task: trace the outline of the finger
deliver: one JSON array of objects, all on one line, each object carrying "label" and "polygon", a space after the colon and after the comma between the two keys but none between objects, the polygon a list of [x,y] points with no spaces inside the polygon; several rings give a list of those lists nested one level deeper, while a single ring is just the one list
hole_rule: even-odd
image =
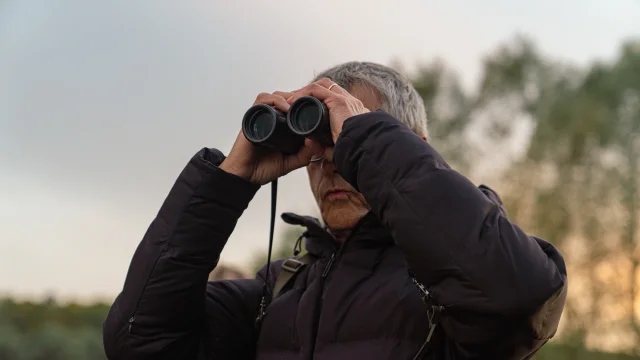
[{"label": "finger", "polygon": [[322,145],[318,142],[310,138],[306,138],[305,141],[305,147],[307,147],[312,150],[312,158],[315,157],[322,157],[325,151],[325,146]]},{"label": "finger", "polygon": [[[298,92],[304,88],[303,86],[302,88],[300,88],[293,90],[289,92],[289,96],[284,98],[288,100],[290,97],[294,95]],[[307,86],[306,84],[305,86]]]},{"label": "finger", "polygon": [[[325,88],[335,93],[341,95],[348,96],[351,94],[347,90],[343,88],[328,78],[323,78],[302,88],[294,91],[292,91],[292,96],[286,98],[287,102],[291,104],[291,103],[301,96],[295,96],[302,92],[308,93],[309,89],[315,85],[319,85],[320,87]],[[303,96],[309,96],[307,95],[300,95]]]},{"label": "finger", "polygon": [[307,138],[305,141],[304,145],[300,150],[295,156],[295,162],[300,166],[305,166],[309,164],[311,160],[314,156],[321,156],[324,152],[324,147],[318,143],[312,140]]},{"label": "finger", "polygon": [[295,93],[293,92],[286,92],[280,91],[276,91],[272,94],[275,95],[283,97],[285,99],[289,98],[290,97]]},{"label": "finger", "polygon": [[291,155],[285,158],[285,167],[288,171],[292,171],[298,168],[306,166],[310,164],[311,160],[314,156],[318,157],[324,155],[324,147],[317,142],[311,139],[307,138],[305,141],[304,145],[297,154]]},{"label": "finger", "polygon": [[328,88],[335,83],[334,81],[328,78],[322,78],[318,80],[314,82],[314,83],[324,87],[327,88]]},{"label": "finger", "polygon": [[254,103],[254,105],[261,104],[270,105],[281,111],[286,112],[288,111],[290,106],[287,102],[284,97],[278,95],[266,93],[259,94]]},{"label": "finger", "polygon": [[314,83],[305,87],[296,93],[286,101],[290,104],[301,97],[306,96],[312,96],[317,98],[322,101],[326,101],[326,100],[340,95],[334,92],[327,89],[327,88],[315,83]]},{"label": "finger", "polygon": [[340,86],[332,80],[328,78],[323,78],[319,80],[314,83],[317,84],[328,89],[333,92],[337,93],[341,95],[345,95],[349,94],[348,91]]}]

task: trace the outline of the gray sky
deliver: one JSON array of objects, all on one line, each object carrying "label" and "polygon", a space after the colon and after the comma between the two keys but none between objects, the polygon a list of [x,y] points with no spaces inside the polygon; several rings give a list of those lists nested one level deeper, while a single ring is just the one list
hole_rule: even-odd
[{"label": "gray sky", "polygon": [[[182,167],[203,145],[229,151],[243,114],[259,92],[296,89],[326,67],[348,60],[365,60],[387,63],[395,57],[410,65],[442,56],[458,71],[469,87],[476,80],[482,55],[518,32],[532,36],[546,54],[583,65],[597,58],[612,58],[623,38],[640,35],[640,2],[636,0],[597,1],[569,0],[514,1],[338,0],[310,1],[189,0],[173,1],[34,1],[0,0],[0,275],[0,291],[21,295],[41,295],[51,291],[69,298],[113,297],[121,288],[132,253]],[[244,262],[267,245],[269,192],[264,186],[244,214],[223,253],[223,260]],[[315,212],[315,208],[303,170],[282,179],[279,211]]]}]

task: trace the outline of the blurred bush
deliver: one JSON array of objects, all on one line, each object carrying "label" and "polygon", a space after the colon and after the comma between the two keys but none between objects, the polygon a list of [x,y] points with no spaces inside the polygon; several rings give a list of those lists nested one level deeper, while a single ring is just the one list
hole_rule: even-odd
[{"label": "blurred bush", "polygon": [[102,324],[109,308],[107,304],[82,305],[74,304],[61,305],[52,300],[37,303],[33,302],[17,302],[10,299],[0,300],[0,360],[94,360],[106,359],[102,344]]}]

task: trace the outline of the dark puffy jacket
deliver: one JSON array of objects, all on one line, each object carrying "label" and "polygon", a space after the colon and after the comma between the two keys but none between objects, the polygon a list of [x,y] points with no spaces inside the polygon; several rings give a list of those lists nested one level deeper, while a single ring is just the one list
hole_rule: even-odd
[{"label": "dark puffy jacket", "polygon": [[[436,303],[444,308],[424,359],[527,359],[554,335],[566,298],[567,281],[564,261],[556,249],[547,242],[528,235],[508,220],[497,196],[486,187],[477,187],[449,167],[434,149],[398,121],[380,110],[346,120],[333,154],[338,172],[366,197],[373,210],[364,218],[341,248],[315,219],[285,213],[286,222],[307,226],[307,250],[318,259],[303,271],[270,303],[259,334],[255,325],[265,274],[264,268],[255,279],[207,282],[208,273],[214,268],[225,243],[258,187],[217,168],[224,156],[217,150],[203,149],[185,167],[136,251],[122,291],[114,303],[104,325],[104,347],[109,359],[254,359],[270,360],[317,359],[412,359],[425,340],[428,330],[427,309],[407,270],[411,269],[418,281],[428,289]],[[282,261],[271,263],[269,285],[273,286]]]}]

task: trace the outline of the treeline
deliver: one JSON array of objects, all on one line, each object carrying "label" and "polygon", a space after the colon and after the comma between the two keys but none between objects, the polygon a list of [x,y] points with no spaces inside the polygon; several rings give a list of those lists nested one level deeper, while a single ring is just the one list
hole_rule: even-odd
[{"label": "treeline", "polygon": [[59,304],[52,300],[40,302],[17,302],[10,299],[0,300],[0,360],[106,360],[102,343],[102,325],[109,308],[106,304],[83,305],[73,304]]}]

